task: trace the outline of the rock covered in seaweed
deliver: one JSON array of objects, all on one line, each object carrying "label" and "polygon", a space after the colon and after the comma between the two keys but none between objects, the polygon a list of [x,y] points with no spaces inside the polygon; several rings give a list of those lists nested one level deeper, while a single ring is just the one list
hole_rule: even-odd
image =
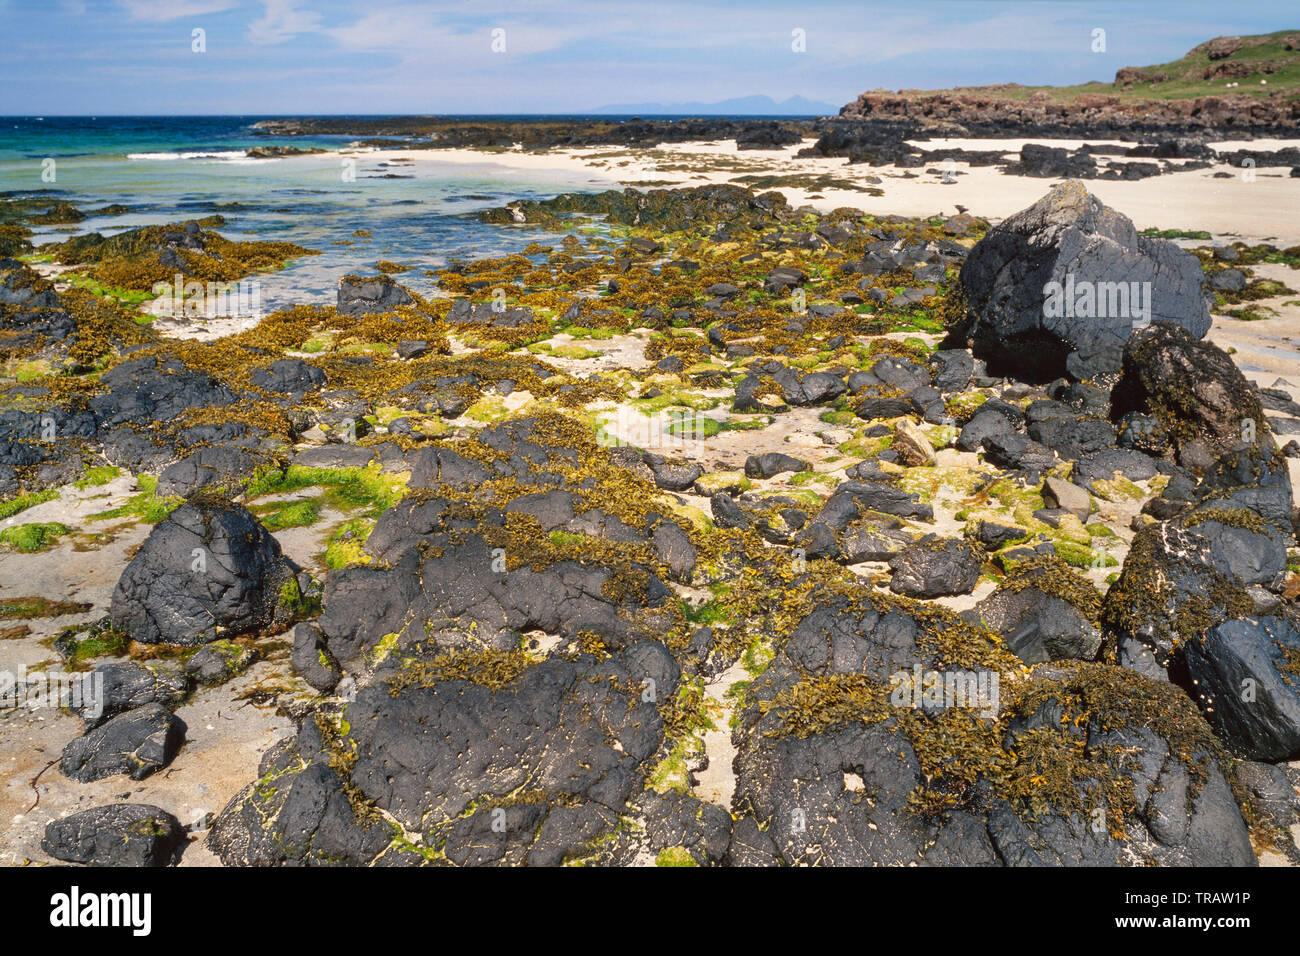
[{"label": "rock covered in seaweed", "polygon": [[1124,350],[1121,377],[1113,394],[1114,414],[1117,418],[1131,411],[1146,412],[1155,416],[1184,464],[1203,466],[1223,454],[1259,444],[1271,445],[1271,434],[1256,392],[1226,352],[1211,343],[1197,341],[1185,328],[1161,321],[1135,333]]},{"label": "rock covered in seaweed", "polygon": [[401,306],[413,305],[415,300],[407,290],[395,282],[389,275],[382,274],[375,276],[344,275],[338,280],[337,309],[342,314],[354,315],[373,312],[385,312]]}]

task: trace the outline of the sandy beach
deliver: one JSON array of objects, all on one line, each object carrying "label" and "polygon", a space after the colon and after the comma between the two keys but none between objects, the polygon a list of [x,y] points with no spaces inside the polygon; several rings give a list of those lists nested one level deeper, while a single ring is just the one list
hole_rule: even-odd
[{"label": "sandy beach", "polygon": [[[519,149],[497,151],[424,149],[365,152],[368,159],[464,164],[492,163],[520,170],[588,170],[627,185],[690,186],[732,182],[743,176],[830,176],[865,188],[883,189],[880,197],[852,188],[813,189],[789,185],[774,186],[795,205],[807,205],[825,211],[846,205],[872,213],[911,216],[952,215],[960,204],[973,214],[995,222],[1034,202],[1055,180],[1007,175],[995,167],[973,167],[961,161],[914,171],[847,163],[844,158],[796,157],[812,140],[778,150],[738,150],[734,141],[668,144],[647,151],[608,147],[527,152]],[[1089,191],[1130,217],[1138,228],[1205,230],[1220,238],[1270,242],[1284,247],[1300,243],[1300,226],[1294,214],[1297,187],[1286,167],[1258,167],[1251,178],[1233,166],[1217,164],[1213,168],[1174,172],[1138,181],[1089,180]],[[914,144],[928,150],[947,148],[1017,152],[1027,141],[1073,149],[1085,144],[1082,140],[1018,139],[934,139]],[[1214,149],[1277,149],[1300,146],[1300,139],[1210,142]],[[1118,141],[1089,140],[1090,145],[1132,146]],[[1215,178],[1216,173],[1229,173],[1231,178]],[[953,181],[943,182],[945,169]]]}]

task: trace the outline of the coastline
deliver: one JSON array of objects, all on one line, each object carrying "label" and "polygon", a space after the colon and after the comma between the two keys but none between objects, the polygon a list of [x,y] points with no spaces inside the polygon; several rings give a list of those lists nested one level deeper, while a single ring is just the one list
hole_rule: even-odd
[{"label": "coastline", "polygon": [[[795,206],[808,205],[825,212],[847,205],[872,213],[909,216],[952,215],[958,203],[993,223],[1028,205],[1058,179],[1007,175],[993,167],[975,167],[955,161],[955,182],[945,183],[924,169],[915,171],[848,163],[841,157],[796,157],[810,141],[774,150],[738,150],[734,141],[664,144],[655,148],[632,150],[622,147],[590,147],[531,152],[522,150],[420,149],[376,150],[357,153],[377,162],[405,158],[415,163],[494,164],[520,171],[556,170],[596,172],[630,186],[694,186],[727,183],[742,175],[826,176],[885,191],[879,196],[853,189],[775,185]],[[1212,168],[1180,171],[1138,181],[1088,180],[1089,189],[1110,206],[1125,209],[1137,228],[1205,230],[1215,235],[1250,241],[1268,240],[1282,247],[1300,244],[1300,226],[1292,212],[1296,191],[1287,167],[1259,167],[1252,183],[1242,179],[1240,170],[1223,163]],[[929,140],[926,148],[1003,148],[1012,154],[1028,141],[1075,149],[1086,142],[1095,146],[1120,141],[1020,139],[977,139]],[[1212,147],[1269,149],[1300,145],[1300,139],[1212,143]],[[1233,174],[1231,179],[1212,178],[1223,171]]]}]

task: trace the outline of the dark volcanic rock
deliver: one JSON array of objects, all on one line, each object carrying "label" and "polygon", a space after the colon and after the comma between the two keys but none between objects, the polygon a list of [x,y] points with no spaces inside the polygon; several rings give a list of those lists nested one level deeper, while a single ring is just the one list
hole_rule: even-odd
[{"label": "dark volcanic rock", "polygon": [[969,387],[974,369],[973,357],[969,351],[962,349],[950,349],[935,351],[930,357],[930,362],[934,369],[933,385],[945,394],[965,391]]},{"label": "dark volcanic rock", "polygon": [[185,666],[185,673],[199,684],[213,685],[225,682],[245,671],[255,658],[256,653],[251,649],[227,640],[219,640],[205,645],[190,657]]},{"label": "dark volcanic rock", "polygon": [[155,527],[122,574],[112,597],[109,616],[113,626],[141,643],[203,644],[221,637],[232,637],[258,631],[287,618],[280,591],[293,578],[274,537],[242,506],[188,502]]},{"label": "dark volcanic rock", "polygon": [[385,274],[374,276],[344,275],[338,280],[337,309],[340,314],[355,315],[388,312],[400,306],[413,305],[415,301],[409,292]]},{"label": "dark volcanic rock", "polygon": [[[1088,760],[1066,774],[1079,795],[1092,792],[1091,772],[1130,791],[1132,809],[1099,829],[1091,812],[1071,812],[1036,789],[1027,806],[1007,798],[975,766],[961,809],[931,817],[910,810],[936,764],[935,740],[948,740],[938,723],[946,708],[890,701],[889,686],[937,663],[927,650],[936,637],[957,626],[955,621],[922,622],[898,608],[833,599],[808,614],[748,693],[761,704],[744,710],[735,763],[737,820],[733,830],[732,862],[838,865],[1118,865],[1132,853],[1156,865],[1254,865],[1248,831],[1219,767],[1209,755],[1213,734],[1181,690],[1104,665],[1075,662],[1039,665],[1031,674],[1033,703],[1006,702],[997,738],[1017,772],[1039,773],[1036,743],[1078,752]],[[868,705],[839,706],[845,695],[865,694],[870,682],[880,682],[886,700],[879,715]],[[1076,726],[1073,700],[1084,692],[1096,710]],[[1115,840],[1111,826],[1118,826],[1126,838]],[[763,823],[761,838],[747,821]]]},{"label": "dark volcanic rock", "polygon": [[1115,446],[1116,436],[1114,427],[1103,419],[1074,413],[1064,406],[1054,402],[1034,402],[1027,410],[1027,430],[1029,437],[1051,449],[1064,459],[1072,460]]},{"label": "dark volcanic rock", "polygon": [[214,822],[207,843],[227,865],[278,865],[282,864],[357,865],[371,861],[392,841],[392,829],[381,821],[357,813],[314,721],[308,719],[299,730],[298,737],[275,746],[264,756],[259,768],[260,778],[269,782],[251,784],[235,796]]},{"label": "dark volcanic rock", "polygon": [[1018,581],[1014,586],[1002,586],[976,606],[980,619],[992,630],[1001,636],[1010,650],[1027,663],[1036,664],[1051,660],[1070,659],[1094,660],[1101,646],[1102,636],[1095,624],[1072,603],[1056,593],[1044,582],[1045,590],[1035,587],[1031,579]]},{"label": "dark volcanic rock", "polygon": [[913,597],[926,598],[969,593],[978,581],[981,559],[976,549],[967,542],[959,539],[942,539],[932,535],[928,535],[895,556],[890,562],[892,573],[890,587],[894,592]]},{"label": "dark volcanic rock", "polygon": [[703,473],[702,467],[697,463],[673,459],[669,459],[648,452],[643,459],[651,470],[657,487],[670,491],[683,491],[690,488]]},{"label": "dark volcanic rock", "polygon": [[253,384],[269,391],[297,395],[323,387],[327,383],[324,371],[299,359],[283,359],[272,363],[268,367],[255,369],[249,374]]},{"label": "dark volcanic rock", "polygon": [[894,516],[917,518],[924,521],[932,521],[934,516],[932,507],[921,501],[918,495],[888,484],[873,482],[850,481],[841,483],[827,500],[814,520],[823,522],[836,531],[843,531],[865,511],[872,511]]},{"label": "dark volcanic rock", "polygon": [[1192,496],[1204,500],[1208,506],[1223,508],[1244,508],[1255,513],[1278,528],[1284,529],[1292,525],[1293,498],[1288,464],[1280,453],[1272,449],[1255,445],[1220,457],[1205,473]]},{"label": "dark volcanic rock", "polygon": [[293,670],[315,689],[323,693],[332,691],[342,677],[342,670],[322,641],[319,629],[313,622],[304,622],[295,626],[293,633],[293,646],[291,654],[291,663]]},{"label": "dark volcanic rock", "polygon": [[133,662],[102,664],[89,677],[99,686],[98,703],[99,715],[93,715],[85,705],[78,711],[88,730],[121,713],[154,703],[170,708],[179,704],[189,692],[191,682],[181,673],[160,668],[149,668]]},{"label": "dark volcanic rock", "polygon": [[985,458],[997,467],[1012,470],[1022,470],[1036,475],[1055,466],[1056,460],[1050,449],[1022,435],[1012,433],[1003,435],[994,435],[985,439],[983,443]]},{"label": "dark volcanic rock", "polygon": [[725,528],[744,528],[749,527],[750,521],[732,497],[724,492],[718,492],[711,496],[710,503],[711,512],[714,520],[718,527]]},{"label": "dark volcanic rock", "polygon": [[108,390],[92,398],[88,404],[102,429],[125,424],[152,425],[177,419],[192,409],[207,406],[225,406],[237,401],[237,396],[229,388],[204,372],[188,369],[179,359],[148,356],[122,362],[103,375],[99,382]]},{"label": "dark volcanic rock", "polygon": [[1257,619],[1229,620],[1207,630],[1203,641],[1190,641],[1185,652],[1189,674],[1195,684],[1193,689],[1214,728],[1235,751],[1252,760],[1275,761],[1293,760],[1300,756],[1300,634],[1291,622],[1274,616]]},{"label": "dark volcanic rock", "polygon": [[[1118,636],[1126,658],[1148,672],[1151,665],[1176,669],[1188,637],[1197,638],[1214,625],[1253,613],[1256,605],[1245,590],[1243,581],[1230,572],[1237,568],[1263,578],[1269,573],[1256,552],[1261,544],[1266,552],[1276,547],[1266,525],[1260,534],[1250,529],[1261,525],[1257,515],[1254,521],[1242,516],[1220,515],[1233,523],[1229,528],[1203,514],[1194,520],[1187,515],[1143,528],[1135,534],[1119,577],[1104,599],[1101,618],[1103,625]],[[1215,552],[1216,541],[1229,546],[1229,551]],[[1141,650],[1142,646],[1150,652],[1149,661]],[[1264,558],[1265,566],[1277,558]]]},{"label": "dark volcanic rock", "polygon": [[250,478],[262,459],[248,450],[232,445],[214,445],[201,448],[166,468],[159,477],[155,492],[159,496],[171,496],[186,497],[199,490],[237,490],[241,480]]},{"label": "dark volcanic rock", "polygon": [[85,810],[47,824],[41,844],[43,850],[54,858],[67,862],[116,867],[161,867],[169,864],[184,841],[185,831],[175,817],[157,807],[144,804],[114,804]]},{"label": "dark volcanic rock", "polygon": [[1017,434],[1017,427],[1013,420],[999,410],[980,408],[962,428],[958,435],[955,443],[958,448],[964,451],[977,452],[982,450],[987,440],[998,437],[1009,437]]},{"label": "dark volcanic rock", "polygon": [[488,325],[498,328],[509,329],[529,325],[535,321],[535,315],[529,307],[498,308],[492,303],[473,304],[463,298],[455,302],[447,316],[447,321],[457,325]]},{"label": "dark volcanic rock", "polygon": [[[385,862],[422,862],[417,854],[403,853],[387,823],[366,821],[349,801],[349,790],[377,806],[430,847],[443,847],[447,860],[463,865],[513,864],[554,865],[584,854],[614,831],[629,799],[642,790],[647,762],[663,740],[663,720],[655,703],[673,698],[680,675],[671,655],[660,644],[644,641],[600,660],[590,655],[520,663],[515,673],[492,681],[472,666],[459,670],[454,660],[428,656],[387,668],[347,706],[347,747],[355,758],[339,762],[313,721],[305,721],[294,741],[269,752],[260,769],[273,783],[250,785],[235,798],[214,824],[210,843],[226,864],[366,863],[388,849]],[[711,857],[720,857],[730,823],[692,803],[688,816],[709,821],[709,826],[689,825]],[[648,813],[657,828],[680,816],[663,806]]]},{"label": "dark volcanic rock", "polygon": [[[1119,371],[1125,344],[1136,327],[1154,321],[1179,323],[1196,339],[1204,336],[1211,322],[1201,291],[1201,269],[1195,257],[1167,241],[1139,237],[1130,220],[1099,202],[1076,180],[1054,187],[1043,199],[991,229],[972,250],[962,267],[961,278],[974,319],[971,336],[976,356],[987,359],[993,374],[1008,374],[1025,381],[1048,381],[1068,372],[1079,380]],[[1143,308],[1128,294],[1137,289]],[[1081,297],[1090,294],[1091,305]]]},{"label": "dark volcanic rock", "polygon": [[792,472],[796,473],[810,470],[812,466],[808,461],[781,453],[771,452],[760,455],[752,455],[747,458],[744,468],[745,474],[752,478],[769,478],[784,472]]},{"label": "dark volcanic rock", "polygon": [[153,703],[118,715],[70,742],[64,749],[59,765],[60,770],[65,776],[83,783],[118,774],[129,774],[132,779],[140,780],[169,764],[182,745],[186,731],[185,723],[158,704]]},{"label": "dark volcanic rock", "polygon": [[[391,567],[355,567],[331,574],[326,580],[323,615],[317,620],[328,650],[345,668],[389,635],[400,634],[402,647],[425,641],[441,641],[454,648],[472,639],[475,644],[501,649],[518,647],[520,633],[536,629],[573,641],[585,632],[613,647],[621,646],[643,631],[663,625],[653,619],[671,595],[667,587],[651,570],[637,564],[624,570],[635,579],[618,589],[620,569],[563,559],[545,565],[519,561],[506,549],[493,546],[482,534],[440,519],[435,511],[411,515],[406,533],[383,529],[384,516],[374,531]],[[482,525],[501,527],[504,518],[499,512],[482,517]],[[384,515],[402,513],[400,505]]]},{"label": "dark volcanic rock", "polygon": [[1157,417],[1182,459],[1195,447],[1214,458],[1247,445],[1270,442],[1269,431],[1257,394],[1226,352],[1209,342],[1198,342],[1182,327],[1161,322],[1134,334],[1123,354],[1123,374],[1113,393],[1115,418],[1133,411],[1149,413]]}]

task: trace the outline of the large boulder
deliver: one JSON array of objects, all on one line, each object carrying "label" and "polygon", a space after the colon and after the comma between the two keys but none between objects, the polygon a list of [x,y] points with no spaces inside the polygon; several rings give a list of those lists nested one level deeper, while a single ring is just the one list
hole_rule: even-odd
[{"label": "large boulder", "polygon": [[1198,341],[1182,326],[1161,322],[1134,333],[1123,353],[1122,374],[1112,394],[1112,414],[1117,419],[1130,412],[1144,412],[1156,416],[1183,464],[1204,466],[1210,460],[1245,447],[1261,444],[1272,447],[1271,435],[1257,393],[1226,352],[1211,343]]},{"label": "large boulder", "polygon": [[194,501],[181,506],[154,528],[120,578],[110,604],[110,620],[113,627],[140,643],[194,645],[255,632],[289,621],[283,590],[294,580],[277,541],[245,507],[226,503]]},{"label": "large boulder", "polygon": [[[985,638],[944,613],[915,614],[879,597],[839,597],[820,603],[794,629],[765,672],[751,684],[737,742],[732,862],[828,865],[963,865],[967,866],[1120,865],[1137,860],[1156,865],[1254,865],[1249,834],[1221,769],[1213,733],[1182,690],[1102,663],[1062,662],[1039,665],[1023,680],[994,685],[986,667],[1007,668],[992,661],[960,667],[953,655],[993,653]],[[939,700],[906,691],[916,672],[938,675]],[[963,697],[950,696],[948,678],[965,678]],[[988,748],[978,761],[960,755],[981,742]]]},{"label": "large boulder", "polygon": [[[656,642],[640,642],[603,659],[587,654],[533,662],[517,651],[431,654],[386,663],[346,708],[342,740],[307,719],[296,737],[270,750],[259,769],[263,780],[247,786],[215,820],[209,844],[227,865],[362,864],[375,860],[394,864],[427,862],[433,849],[455,865],[556,865],[612,845],[664,739],[664,722],[657,705],[675,697],[680,670],[667,650]],[[720,858],[731,821],[715,810],[703,839],[713,847],[707,855]],[[684,819],[699,819],[705,808],[692,801]],[[675,826],[662,836],[680,846],[684,834]],[[398,837],[374,807],[405,829]]]},{"label": "large boulder", "polygon": [[993,374],[1014,374],[1020,380],[1048,381],[1067,373],[1081,380],[1119,371],[1125,343],[1135,329],[1156,320],[1182,325],[1195,339],[1205,336],[1211,321],[1201,290],[1202,271],[1196,258],[1168,241],[1140,237],[1129,219],[1098,201],[1079,181],[1067,181],[1053,188],[1045,197],[991,229],[969,254],[960,273],[972,316],[971,339],[975,356],[986,359]]},{"label": "large boulder", "polygon": [[145,356],[124,361],[105,373],[99,380],[105,391],[90,400],[87,406],[95,414],[100,430],[126,424],[145,426],[174,421],[193,409],[210,406],[227,406],[237,401],[237,395],[224,384],[205,372],[189,368],[177,358]]},{"label": "large boulder", "polygon": [[123,867],[159,867],[169,865],[186,834],[176,817],[157,807],[143,804],[112,804],[82,811],[52,822],[46,826],[41,846],[50,856],[61,861],[100,866]]}]

